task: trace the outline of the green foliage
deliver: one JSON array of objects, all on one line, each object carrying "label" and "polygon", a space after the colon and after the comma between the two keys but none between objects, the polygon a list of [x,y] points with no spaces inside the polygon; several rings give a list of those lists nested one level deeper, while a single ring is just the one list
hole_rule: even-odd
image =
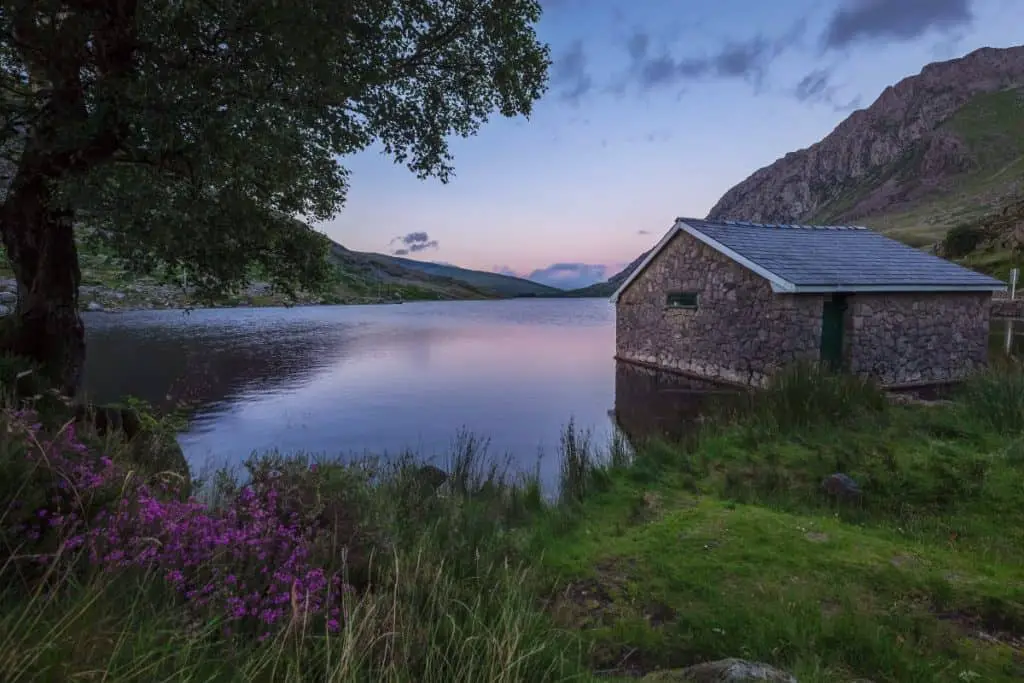
[{"label": "green foliage", "polygon": [[985,238],[985,233],[979,226],[972,224],[963,224],[953,227],[942,240],[942,252],[945,257],[956,259],[963,258],[975,251]]},{"label": "green foliage", "polygon": [[[472,136],[493,112],[506,116],[528,115],[545,88],[548,52],[533,32],[541,11],[536,0],[418,0],[398,4],[384,0],[355,3],[315,0],[296,4],[242,0],[189,3],[160,1],[116,4],[25,0],[5,0],[0,19],[0,79],[8,101],[0,147],[16,154],[26,138],[35,157],[32,168],[47,174],[60,204],[93,228],[88,238],[105,244],[134,270],[178,279],[184,272],[203,298],[226,294],[246,281],[254,263],[282,289],[317,289],[330,275],[324,237],[292,219],[327,220],[343,205],[349,172],[336,161],[376,144],[419,176],[447,180],[452,170],[449,138]],[[51,86],[69,83],[59,106],[49,106]]]}]

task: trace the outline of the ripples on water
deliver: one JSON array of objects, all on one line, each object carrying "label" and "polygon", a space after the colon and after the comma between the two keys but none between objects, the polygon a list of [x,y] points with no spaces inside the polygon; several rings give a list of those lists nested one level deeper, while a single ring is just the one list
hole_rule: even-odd
[{"label": "ripples on water", "polygon": [[[540,451],[553,454],[567,420],[592,431],[595,443],[604,444],[611,432],[610,409],[645,432],[652,425],[672,425],[693,411],[701,397],[700,388],[620,367],[614,363],[614,308],[606,300],[523,300],[482,302],[432,302],[379,306],[357,306],[141,312],[87,315],[89,357],[86,372],[86,390],[99,402],[133,394],[160,406],[184,401],[194,406],[191,430],[180,438],[187,455],[196,467],[238,463],[252,452],[271,449],[333,454],[396,453],[411,449],[429,458],[445,454],[461,428],[492,439],[491,455],[510,454],[515,469],[533,471]],[[1006,320],[993,322],[992,351],[999,352],[1005,345]],[[1010,339],[1013,353],[1024,351],[1024,321],[1015,321]],[[546,481],[557,475],[558,462],[549,456],[539,463]]]},{"label": "ripples on water", "polygon": [[[462,427],[492,439],[492,455],[511,454],[516,469],[533,470],[539,451],[554,452],[562,427],[571,417],[601,444],[611,432],[608,412],[614,403],[614,310],[605,300],[517,300],[494,302],[434,302],[384,306],[201,310],[192,312],[158,311],[88,316],[89,358],[86,370],[86,390],[99,402],[131,394],[157,404],[185,401],[196,406],[192,428],[180,441],[195,466],[237,463],[252,452],[272,448],[334,454],[394,453],[409,449],[429,456],[443,454]],[[540,463],[546,476],[557,470],[557,462],[548,457]]]}]

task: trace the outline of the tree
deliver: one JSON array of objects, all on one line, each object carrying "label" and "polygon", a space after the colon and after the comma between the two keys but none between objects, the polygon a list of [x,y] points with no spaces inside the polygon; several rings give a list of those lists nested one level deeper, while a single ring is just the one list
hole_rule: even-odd
[{"label": "tree", "polygon": [[447,138],[473,135],[491,114],[527,115],[546,87],[548,51],[533,31],[541,10],[535,0],[0,0],[0,85],[3,105],[0,144],[11,172],[0,215],[4,244],[19,285],[11,350],[43,363],[69,394],[76,389],[85,355],[84,328],[78,313],[79,268],[74,232],[88,225],[88,238],[106,243],[140,273],[182,272],[209,297],[243,284],[255,264],[283,288],[313,287],[326,275],[326,240],[314,231],[295,226],[297,216],[324,221],[344,204],[348,173],[337,159],[375,145],[420,176],[447,180],[452,170]]}]

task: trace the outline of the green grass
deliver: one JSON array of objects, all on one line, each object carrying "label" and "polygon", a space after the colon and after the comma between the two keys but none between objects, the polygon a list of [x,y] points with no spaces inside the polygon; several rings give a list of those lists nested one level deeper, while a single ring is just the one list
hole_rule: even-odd
[{"label": "green grass", "polygon": [[[551,529],[542,544],[560,623],[581,629],[591,646],[591,667],[625,673],[635,668],[680,667],[700,660],[740,657],[769,662],[793,672],[800,681],[901,681],[1018,680],[1024,673],[1024,398],[1020,371],[977,378],[949,407],[893,406],[859,382],[798,371],[756,398],[753,414],[708,429],[689,447],[651,443],[631,466],[612,471],[609,489],[588,499],[571,530]],[[819,490],[821,479],[839,470],[859,481],[865,492],[860,503],[838,504]]]},{"label": "green grass", "polygon": [[[353,598],[347,629],[340,633],[286,632],[268,644],[224,640],[215,624],[188,623],[179,603],[163,592],[160,576],[133,574],[66,583],[53,595],[8,587],[0,595],[0,666],[9,680],[200,681],[588,681],[730,657],[760,660],[791,671],[804,683],[867,680],[897,682],[1014,681],[1024,674],[1024,370],[1008,363],[963,385],[947,405],[894,405],[869,383],[803,366],[781,375],[763,392],[710,409],[710,418],[682,443],[614,441],[606,451],[570,425],[561,442],[563,484],[545,497],[536,477],[512,478],[487,454],[487,442],[463,433],[443,466],[451,476],[436,494],[422,489],[413,461],[337,469],[337,479],[357,501],[362,521],[373,531],[370,589]],[[821,479],[839,470],[859,481],[864,495],[849,502],[832,500],[820,491]],[[287,470],[289,461],[269,456],[253,466]]]},{"label": "green grass", "polygon": [[1009,172],[1008,165],[1018,165],[1024,158],[1024,90],[1016,89],[983,94],[973,98],[941,126],[955,133],[966,143],[976,158],[979,168],[991,175]]}]

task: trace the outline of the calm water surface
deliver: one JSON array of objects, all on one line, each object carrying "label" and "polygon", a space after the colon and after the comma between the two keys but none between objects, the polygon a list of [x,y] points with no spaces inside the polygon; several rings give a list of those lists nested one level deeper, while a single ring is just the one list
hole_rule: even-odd
[{"label": "calm water surface", "polygon": [[[556,450],[561,431],[570,418],[603,445],[613,429],[612,409],[628,435],[666,430],[697,410],[709,387],[614,363],[614,307],[604,299],[522,300],[482,302],[429,302],[394,305],[144,312],[87,315],[89,353],[85,379],[87,392],[97,401],[112,401],[130,393],[158,405],[186,401],[195,406],[190,430],[179,438],[187,456],[195,468],[237,464],[252,452],[273,449],[337,455],[393,454],[412,449],[426,459],[443,459],[461,428],[491,439],[491,455],[512,457],[514,467],[529,472],[539,465],[548,483],[557,476]],[[1024,321],[994,321],[991,336],[993,352],[1000,352],[1009,340],[1012,353],[1024,355]]]},{"label": "calm water surface", "polygon": [[[608,413],[614,406],[614,309],[606,300],[523,300],[488,302],[430,302],[395,305],[177,311],[155,311],[88,315],[89,360],[85,372],[86,391],[97,401],[111,401],[130,393],[156,404],[185,400],[196,406],[191,430],[179,438],[190,462],[197,468],[238,463],[252,452],[270,449],[335,454],[395,453],[410,449],[428,458],[444,454],[462,428],[491,439],[491,455],[512,455],[515,466],[531,472],[538,464],[538,453],[555,451],[562,428],[571,418],[603,443],[613,427]],[[539,462],[545,479],[553,477],[559,465],[551,456]]]}]

